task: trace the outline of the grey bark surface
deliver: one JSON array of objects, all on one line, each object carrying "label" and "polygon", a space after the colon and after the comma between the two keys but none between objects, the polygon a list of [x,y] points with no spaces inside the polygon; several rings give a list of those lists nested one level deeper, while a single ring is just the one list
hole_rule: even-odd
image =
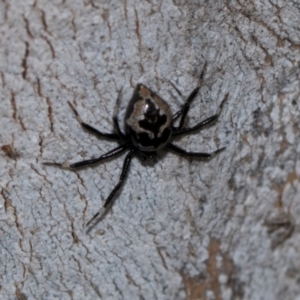
[{"label": "grey bark surface", "polygon": [[[300,236],[299,232],[300,200],[300,131],[300,72],[300,6],[299,1],[211,1],[157,0],[89,1],[3,0],[0,5],[0,208],[0,299],[19,299],[217,299],[300,299]],[[197,84],[199,75],[205,62],[207,67],[202,87],[190,110],[187,124],[192,125],[216,113],[225,93],[230,94],[217,123],[199,132],[177,139],[174,143],[190,151],[212,151],[225,145],[227,149],[208,161],[187,159],[164,151],[155,162],[143,163],[134,157],[125,184],[107,215],[88,232],[84,225],[99,209],[119,178],[124,156],[76,172],[42,165],[44,161],[71,162],[99,156],[118,145],[114,142],[98,139],[81,128],[67,102],[72,102],[84,121],[103,131],[113,131],[112,117],[118,92],[123,87],[119,118],[123,128],[124,111],[137,83],[143,83],[163,97],[175,113]],[[185,95],[181,98],[170,83],[170,81]]]}]

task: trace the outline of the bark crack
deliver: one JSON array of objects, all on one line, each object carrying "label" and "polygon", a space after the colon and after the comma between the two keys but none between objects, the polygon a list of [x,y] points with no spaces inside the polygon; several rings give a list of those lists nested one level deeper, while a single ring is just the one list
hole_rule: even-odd
[{"label": "bark crack", "polygon": [[24,80],[27,80],[27,74],[28,70],[27,61],[29,54],[29,43],[27,42],[25,42],[25,52],[22,62],[22,67],[23,69],[22,76]]}]

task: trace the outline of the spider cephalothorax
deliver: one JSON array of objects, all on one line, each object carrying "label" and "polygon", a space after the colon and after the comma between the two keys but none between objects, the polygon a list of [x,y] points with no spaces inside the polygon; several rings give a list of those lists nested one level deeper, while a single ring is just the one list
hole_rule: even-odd
[{"label": "spider cephalothorax", "polygon": [[[86,224],[88,224],[103,212],[109,205],[120,188],[128,172],[129,166],[133,155],[137,154],[140,159],[144,160],[156,156],[157,151],[163,148],[169,149],[175,153],[191,157],[197,157],[208,158],[224,149],[224,148],[219,149],[211,153],[195,152],[189,152],[171,143],[172,137],[182,135],[199,129],[217,119],[222,107],[222,105],[229,95],[226,94],[216,114],[204,120],[192,127],[184,127],[184,122],[192,101],[198,93],[203,77],[205,65],[200,77],[198,86],[193,90],[180,110],[173,115],[169,106],[161,97],[142,84],[138,84],[128,105],[125,115],[125,135],[121,130],[119,126],[116,109],[113,118],[115,132],[111,133],[104,133],[99,131],[93,127],[82,121],[74,106],[69,102],[70,107],[74,112],[77,119],[83,128],[98,136],[117,140],[121,145],[104,154],[97,158],[82,161],[71,164],[61,163],[45,162],[44,165],[52,165],[72,169],[76,169],[80,167],[97,163],[101,161],[115,156],[127,150],[128,152],[125,158],[119,181],[105,201],[101,210],[95,214],[93,218]],[[179,118],[179,125],[175,126],[173,122]],[[116,108],[118,107],[120,96],[119,92]]]}]

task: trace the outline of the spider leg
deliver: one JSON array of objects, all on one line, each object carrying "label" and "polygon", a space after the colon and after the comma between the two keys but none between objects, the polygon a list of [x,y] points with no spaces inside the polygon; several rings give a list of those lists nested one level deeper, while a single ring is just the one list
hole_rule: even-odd
[{"label": "spider leg", "polygon": [[228,98],[228,93],[227,93],[222,101],[216,114],[204,120],[192,127],[188,128],[184,128],[178,131],[174,131],[173,134],[173,136],[178,136],[187,133],[195,131],[201,128],[206,125],[211,123],[218,118],[221,112],[223,106],[225,102]]},{"label": "spider leg", "polygon": [[122,91],[122,87],[120,91],[119,91],[117,100],[115,105],[113,119],[114,125],[117,132],[118,136],[120,139],[124,139],[125,137],[120,128],[117,115],[118,111],[118,108],[120,104],[120,96]]},{"label": "spider leg", "polygon": [[224,150],[226,147],[221,148],[211,153],[195,152],[189,152],[171,143],[170,142],[167,146],[167,148],[171,150],[176,153],[186,156],[191,157],[198,157],[207,158],[211,157],[216,154]]},{"label": "spider leg", "polygon": [[129,169],[130,163],[132,159],[132,154],[134,153],[135,149],[131,149],[129,153],[126,156],[123,165],[122,171],[120,176],[119,181],[112,191],[111,192],[105,201],[105,202],[102,208],[87,222],[86,226],[87,226],[96,218],[104,213],[106,208],[107,208],[122,185],[125,179]]},{"label": "spider leg", "polygon": [[79,115],[77,111],[72,104],[68,101],[68,103],[73,111],[75,115],[76,118],[83,128],[94,134],[99,137],[103,137],[112,139],[116,140],[120,140],[120,137],[117,135],[119,134],[109,133],[105,133],[101,132],[90,125],[82,121],[82,120]]},{"label": "spider leg", "polygon": [[128,144],[124,144],[122,145],[117,147],[104,154],[97,158],[93,159],[86,160],[80,161],[72,164],[64,163],[46,162],[42,163],[45,165],[52,166],[56,166],[69,169],[74,169],[85,166],[94,164],[99,162],[105,159],[108,159],[113,157],[123,152],[127,149]]},{"label": "spider leg", "polygon": [[174,131],[178,131],[181,130],[184,124],[185,119],[190,107],[191,102],[194,100],[199,90],[202,83],[203,78],[207,63],[205,62],[201,73],[199,79],[199,81],[197,86],[192,92],[187,99],[181,110],[175,114],[175,117],[178,117],[181,113],[181,118],[178,127],[174,127],[173,129]]}]

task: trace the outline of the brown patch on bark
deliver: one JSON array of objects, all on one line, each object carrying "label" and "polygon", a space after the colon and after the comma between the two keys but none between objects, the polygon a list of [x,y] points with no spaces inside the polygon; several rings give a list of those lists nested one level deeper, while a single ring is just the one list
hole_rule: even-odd
[{"label": "brown patch on bark", "polygon": [[6,145],[1,146],[1,150],[5,153],[5,155],[12,159],[15,159],[20,156],[19,155],[11,145],[8,144]]},{"label": "brown patch on bark", "polygon": [[[208,245],[208,249],[209,257],[206,263],[206,273],[191,277],[187,274],[180,272],[183,282],[187,300],[206,300],[208,291],[212,292],[214,300],[222,300],[220,277],[221,274],[226,278],[226,282],[223,282],[224,285],[232,290],[232,299],[242,299],[243,295],[243,285],[238,279],[235,266],[229,254],[221,252],[219,241],[212,239]],[[211,299],[211,296],[208,298]]]},{"label": "brown patch on bark", "polygon": [[285,182],[279,183],[273,183],[273,185],[272,186],[275,191],[277,191],[278,195],[277,199],[274,204],[275,208],[279,209],[282,208],[282,198],[283,192],[287,184],[293,184],[294,181],[298,180],[298,176],[295,170],[293,170],[293,171],[289,173],[287,177]]},{"label": "brown patch on bark", "polygon": [[271,242],[271,248],[274,249],[278,246],[285,242],[292,234],[295,228],[295,224],[294,220],[289,212],[287,213],[283,211],[280,211],[277,215],[270,218],[266,219],[264,225],[268,227],[267,231],[270,236]]},{"label": "brown patch on bark", "polygon": [[16,290],[15,295],[17,300],[27,300],[27,297],[22,293],[18,287],[16,287]]},{"label": "brown patch on bark", "polygon": [[5,191],[2,187],[1,192],[1,194],[4,200],[4,209],[6,214],[7,212],[8,207],[12,207],[11,202],[11,200],[6,196]]}]

